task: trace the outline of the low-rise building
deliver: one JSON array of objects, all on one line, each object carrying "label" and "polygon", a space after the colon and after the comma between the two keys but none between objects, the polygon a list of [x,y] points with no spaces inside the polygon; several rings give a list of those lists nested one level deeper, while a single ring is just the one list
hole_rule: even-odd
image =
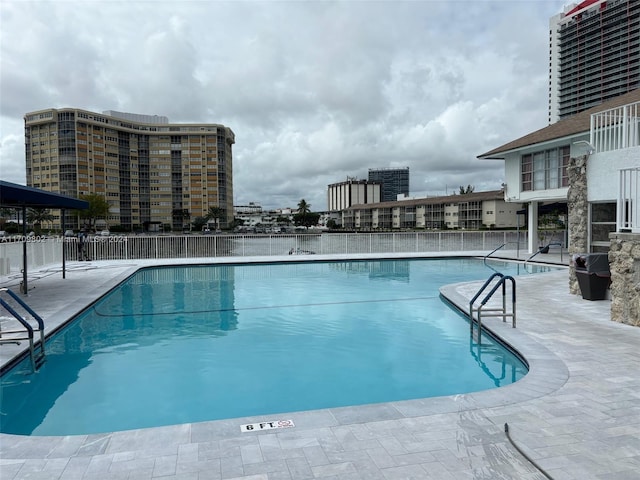
[{"label": "low-rise building", "polygon": [[416,198],[363,205],[354,205],[342,211],[342,226],[347,229],[373,230],[378,229],[440,229],[447,228],[454,229],[513,228],[518,226],[517,205],[505,203],[503,190],[492,191],[437,197]]}]

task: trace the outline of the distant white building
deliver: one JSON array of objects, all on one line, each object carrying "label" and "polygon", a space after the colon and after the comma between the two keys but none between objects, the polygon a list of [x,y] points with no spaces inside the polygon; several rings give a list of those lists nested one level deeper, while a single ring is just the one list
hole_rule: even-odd
[{"label": "distant white building", "polygon": [[377,203],[381,201],[381,183],[364,180],[358,180],[350,177],[346,181],[328,185],[328,208],[329,212],[341,211],[353,205],[362,205],[366,204]]},{"label": "distant white building", "polygon": [[292,224],[293,216],[296,212],[290,208],[277,209],[265,211],[262,206],[251,201],[248,205],[242,205],[234,206],[234,213],[236,221],[240,221],[242,224],[236,228],[240,231],[245,231],[253,233],[279,233],[287,228]]}]

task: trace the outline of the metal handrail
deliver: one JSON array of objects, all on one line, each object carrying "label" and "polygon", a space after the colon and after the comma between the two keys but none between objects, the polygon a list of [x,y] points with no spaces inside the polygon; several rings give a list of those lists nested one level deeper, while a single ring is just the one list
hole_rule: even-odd
[{"label": "metal handrail", "polygon": [[[507,317],[511,317],[512,321],[512,328],[516,328],[516,284],[515,280],[512,276],[504,275],[500,273],[494,273],[483,285],[470,302],[469,308],[470,324],[470,331],[473,336],[473,328],[474,320],[473,313],[477,311],[478,337],[478,343],[481,343],[482,323],[482,316],[483,308],[485,312],[498,312],[500,313],[486,314],[486,316],[498,316],[503,318],[504,323]],[[484,309],[485,305],[500,287],[502,287],[502,308]],[[474,310],[473,307],[476,301],[495,277],[501,277],[498,281],[484,298],[478,308]],[[512,308],[511,313],[507,313],[506,304],[506,282],[511,280],[512,288]]]},{"label": "metal handrail", "polygon": [[563,259],[563,246],[561,242],[552,242],[541,248],[540,249],[528,258],[525,260],[525,264],[534,257],[542,252],[542,250],[547,249],[552,246],[560,246],[560,259],[562,263]]},{"label": "metal handrail", "polygon": [[495,277],[499,277],[503,278],[504,276],[505,275],[499,272],[495,272],[497,273],[494,273],[487,279],[483,285],[472,299],[470,302],[470,311],[469,311],[471,319],[473,318],[473,305],[475,302]]},{"label": "metal handrail", "polygon": [[519,242],[505,242],[499,246],[483,257],[483,259],[486,264],[486,259],[492,255],[492,254],[508,245],[509,244],[516,244],[518,248],[516,249],[517,253],[517,257],[519,257]]},{"label": "metal handrail", "polygon": [[[1,288],[0,292],[5,292],[36,320],[38,328],[34,329],[28,321],[11,306],[4,299],[0,298],[0,305],[16,319],[24,328],[24,330],[10,330],[0,331],[0,337],[3,334],[10,334],[23,333],[27,336],[17,337],[11,337],[7,339],[0,339],[0,343],[15,343],[20,344],[19,340],[29,340],[29,349],[32,371],[36,371],[38,367],[38,363],[45,358],[45,353],[44,322],[41,317],[34,312],[24,301],[8,288]],[[40,332],[40,338],[39,343],[40,347],[40,354],[36,359],[34,336],[36,332]]]},{"label": "metal handrail", "polygon": [[506,246],[507,243],[503,243],[503,244],[499,246],[493,250],[488,254],[484,256],[484,257],[485,262],[487,258],[494,253],[502,248]]}]

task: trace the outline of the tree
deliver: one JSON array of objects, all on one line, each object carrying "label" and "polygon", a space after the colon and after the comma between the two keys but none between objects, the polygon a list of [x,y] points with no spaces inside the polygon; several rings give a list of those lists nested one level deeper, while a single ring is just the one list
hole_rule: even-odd
[{"label": "tree", "polygon": [[88,208],[79,212],[79,217],[85,220],[88,220],[88,227],[90,231],[95,224],[95,220],[101,218],[105,220],[109,212],[110,206],[103,196],[95,194],[91,194],[87,195],[81,195],[80,199],[88,202],[89,206]]},{"label": "tree", "polygon": [[297,213],[293,216],[293,220],[295,224],[301,226],[308,227],[316,225],[319,219],[320,215],[319,213],[311,213],[311,205],[307,203],[303,198],[298,204],[298,208]]},{"label": "tree", "polygon": [[188,209],[182,209],[178,208],[172,210],[173,221],[176,225],[179,221],[180,229],[184,230],[185,226],[189,225],[190,213]]},{"label": "tree", "polygon": [[330,229],[335,229],[337,228],[337,224],[335,220],[333,219],[329,219],[326,223],[326,227]]},{"label": "tree", "polygon": [[222,209],[218,207],[210,207],[205,217],[204,217],[207,221],[214,220],[216,232],[219,228],[219,218],[221,217],[222,213]]},{"label": "tree", "polygon": [[299,213],[295,214],[293,218],[295,225],[307,227],[307,228],[312,226],[317,225],[320,215],[321,214],[311,212],[304,215]]},{"label": "tree", "polygon": [[284,225],[289,225],[291,222],[291,220],[289,216],[287,215],[280,215],[276,218],[276,222],[279,224]]},{"label": "tree", "polygon": [[466,190],[464,186],[460,186],[459,189],[459,194],[462,195],[473,193],[475,187],[471,185],[467,185]]},{"label": "tree", "polygon": [[202,231],[203,226],[207,224],[207,219],[204,217],[198,216],[197,218],[196,216],[192,223],[193,226],[196,231]]},{"label": "tree", "polygon": [[33,224],[36,235],[40,235],[41,231],[41,224],[45,222],[52,222],[55,217],[50,213],[49,209],[43,208],[27,208],[27,222]]},{"label": "tree", "polygon": [[294,215],[293,219],[295,224],[304,226],[309,227],[309,221],[308,217],[311,211],[311,205],[307,203],[305,199],[301,199],[298,205],[297,213]]},{"label": "tree", "polygon": [[297,213],[302,214],[306,214],[311,212],[311,205],[307,203],[305,199],[301,199],[299,203],[298,204],[298,208]]},{"label": "tree", "polygon": [[11,218],[12,214],[13,214],[14,210],[10,208],[1,208],[0,211],[0,230],[4,230],[5,224],[7,223],[7,219]]},{"label": "tree", "polygon": [[190,221],[191,215],[188,209],[183,209],[181,214],[182,220],[182,228],[184,229],[185,224],[190,225]]}]

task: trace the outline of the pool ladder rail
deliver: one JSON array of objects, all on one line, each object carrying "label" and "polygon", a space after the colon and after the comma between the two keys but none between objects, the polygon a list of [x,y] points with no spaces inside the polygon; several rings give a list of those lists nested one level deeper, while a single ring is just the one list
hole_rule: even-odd
[{"label": "pool ladder rail", "polygon": [[[502,317],[504,323],[508,317],[512,319],[512,328],[516,328],[516,283],[513,277],[497,272],[492,274],[475,295],[469,303],[469,312],[470,330],[472,337],[474,333],[474,323],[477,323],[477,342],[481,344],[482,322],[482,317]],[[502,288],[502,306],[499,308],[485,308],[488,302],[500,287]],[[506,298],[507,290],[506,286],[507,282],[511,282],[511,312],[508,311]],[[491,289],[480,302],[479,306],[475,307],[475,304],[482,294],[493,282],[493,286]],[[496,277],[499,280],[495,281]]]},{"label": "pool ladder rail", "polygon": [[[45,361],[45,351],[44,322],[41,317],[34,312],[21,298],[8,288],[0,288],[0,306],[9,313],[21,324],[22,328],[18,328],[6,330],[0,329],[0,344],[13,344],[20,345],[22,341],[28,340],[29,344],[29,354],[33,373],[37,371]],[[37,327],[32,326],[27,317],[22,315],[16,310],[17,306],[9,304],[1,294],[6,294],[22,309],[36,321]],[[36,333],[39,333],[39,340],[35,339]]]}]

